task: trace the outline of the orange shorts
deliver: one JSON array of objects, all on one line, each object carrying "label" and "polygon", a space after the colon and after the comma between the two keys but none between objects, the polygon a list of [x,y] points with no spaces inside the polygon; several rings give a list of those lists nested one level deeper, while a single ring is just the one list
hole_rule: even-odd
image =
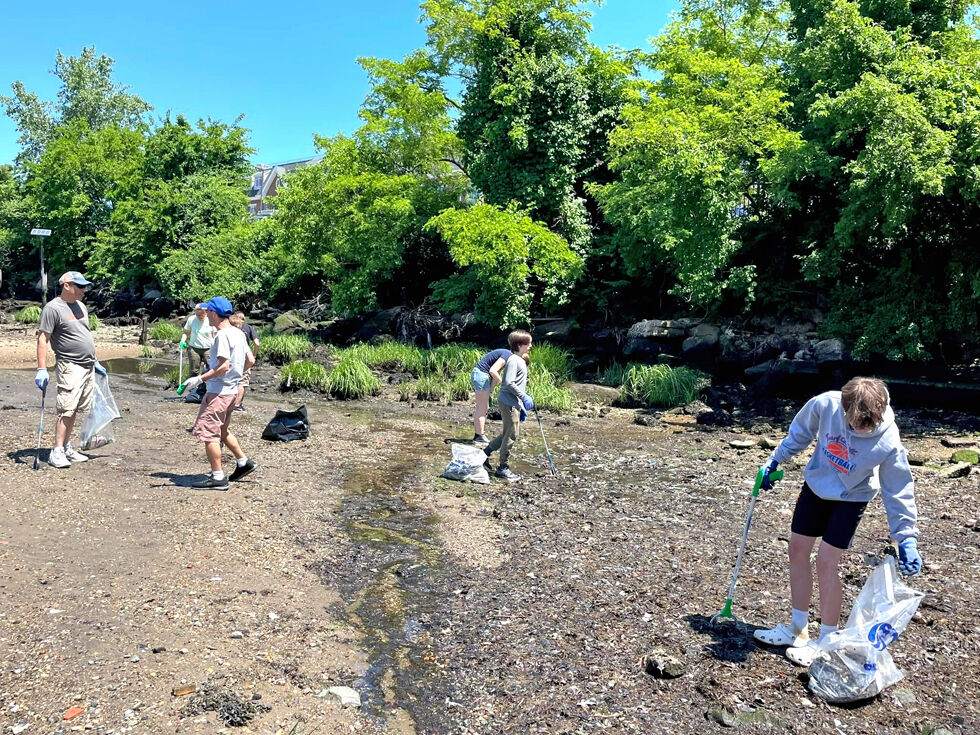
[{"label": "orange shorts", "polygon": [[205,442],[220,442],[227,433],[238,397],[236,393],[226,395],[207,393],[201,403],[198,415],[190,435]]}]

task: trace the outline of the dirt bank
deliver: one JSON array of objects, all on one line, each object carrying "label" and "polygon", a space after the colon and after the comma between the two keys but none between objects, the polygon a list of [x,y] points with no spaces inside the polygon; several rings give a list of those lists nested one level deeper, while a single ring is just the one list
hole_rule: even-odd
[{"label": "dirt bank", "polygon": [[[0,368],[29,368],[36,367],[36,325],[27,326],[10,323],[0,323]],[[103,326],[92,333],[96,346],[96,353],[99,360],[107,360],[116,358],[135,357],[139,355],[141,349],[137,343],[140,328],[132,326],[128,327],[117,327]],[[53,352],[48,351],[48,366],[54,366]]]},{"label": "dirt bank", "polygon": [[[193,682],[266,707],[246,727],[256,733],[453,733],[722,732],[704,717],[711,707],[765,711],[774,725],[744,725],[746,731],[911,733],[929,722],[962,734],[980,730],[975,698],[980,670],[975,624],[978,541],[976,475],[941,482],[931,467],[916,468],[925,572],[913,584],[930,595],[893,650],[908,679],[861,708],[833,708],[810,696],[797,670],[776,652],[756,648],[746,627],[717,632],[706,623],[723,601],[753,473],[767,451],[731,449],[735,436],[781,436],[791,410],[754,430],[701,430],[682,416],[667,416],[653,426],[635,426],[631,411],[545,420],[560,476],[549,477],[536,425],[529,425],[516,469],[526,475],[517,485],[468,486],[436,478],[450,453],[443,439],[468,433],[468,405],[400,404],[390,395],[349,405],[306,396],[253,395],[234,426],[261,470],[226,494],[200,493],[187,487],[205,467],[201,450],[186,434],[197,407],[176,402],[149,377],[112,379],[123,414],[116,442],[89,463],[66,471],[31,470],[38,400],[29,371],[1,370],[0,491],[7,512],[0,516],[0,732],[67,732],[78,725],[102,732],[214,733],[224,726],[214,711],[183,717],[193,696],[173,697],[173,688]],[[784,559],[790,514],[802,466],[789,464],[785,485],[762,497],[737,592],[736,611],[750,624],[773,624],[789,608]],[[887,525],[880,502],[872,503],[844,565],[846,605],[887,545]],[[899,412],[911,452],[945,462],[942,438],[977,428],[966,416]],[[297,405],[306,402],[315,427],[310,441],[286,445],[263,443],[258,436],[275,408]],[[640,661],[652,648],[664,649],[683,664],[683,676],[666,682],[647,676]],[[332,696],[316,696],[335,684],[359,690],[363,708],[343,710]],[[261,367],[256,386],[270,386],[275,370]],[[61,719],[74,705],[86,711],[71,721]]]}]

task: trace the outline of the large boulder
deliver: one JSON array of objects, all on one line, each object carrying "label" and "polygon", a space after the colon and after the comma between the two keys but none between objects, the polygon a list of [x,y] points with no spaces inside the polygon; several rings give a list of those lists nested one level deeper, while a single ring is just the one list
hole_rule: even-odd
[{"label": "large boulder", "polygon": [[277,316],[273,324],[273,332],[277,334],[290,334],[307,331],[311,328],[304,319],[297,312],[290,311],[281,314]]},{"label": "large boulder", "polygon": [[837,363],[844,361],[845,349],[843,341],[835,338],[818,341],[811,349],[817,363],[821,365],[828,363]]},{"label": "large boulder", "polygon": [[668,320],[660,320],[654,319],[638,322],[633,324],[628,331],[627,336],[627,340],[644,339],[682,339],[685,335],[686,325],[676,325]]},{"label": "large boulder", "polygon": [[717,325],[702,323],[690,330],[689,335],[682,345],[682,353],[685,360],[696,362],[707,362],[712,361],[718,349],[721,330]]},{"label": "large boulder", "polygon": [[572,342],[574,333],[579,330],[572,320],[558,320],[538,325],[534,328],[533,332],[535,340],[540,341],[546,341],[564,345]]}]

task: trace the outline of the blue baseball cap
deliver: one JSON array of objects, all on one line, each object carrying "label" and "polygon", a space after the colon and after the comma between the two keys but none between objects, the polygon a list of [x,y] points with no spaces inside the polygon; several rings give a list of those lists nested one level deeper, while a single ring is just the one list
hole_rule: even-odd
[{"label": "blue baseball cap", "polygon": [[227,299],[221,296],[217,296],[212,298],[202,305],[206,309],[212,311],[222,317],[227,317],[231,315],[234,310],[231,302]]},{"label": "blue baseball cap", "polygon": [[63,274],[59,279],[59,284],[62,285],[69,282],[79,286],[88,286],[93,283],[89,281],[78,271],[70,271]]}]

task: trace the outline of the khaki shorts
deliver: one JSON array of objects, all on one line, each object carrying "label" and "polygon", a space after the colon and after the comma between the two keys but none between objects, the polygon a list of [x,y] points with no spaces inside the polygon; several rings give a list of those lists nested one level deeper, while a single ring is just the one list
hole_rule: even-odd
[{"label": "khaki shorts", "polygon": [[238,397],[237,393],[224,395],[211,393],[207,393],[202,401],[199,412],[191,433],[192,436],[205,442],[219,442],[228,433],[228,429]]},{"label": "khaki shorts", "polygon": [[94,387],[94,367],[85,368],[79,365],[59,360],[56,365],[57,405],[57,412],[59,417],[72,417],[78,412],[84,413],[89,411],[93,405]]},{"label": "khaki shorts", "polygon": [[240,388],[247,388],[250,384],[250,369],[245,371],[240,380],[239,385]]}]

